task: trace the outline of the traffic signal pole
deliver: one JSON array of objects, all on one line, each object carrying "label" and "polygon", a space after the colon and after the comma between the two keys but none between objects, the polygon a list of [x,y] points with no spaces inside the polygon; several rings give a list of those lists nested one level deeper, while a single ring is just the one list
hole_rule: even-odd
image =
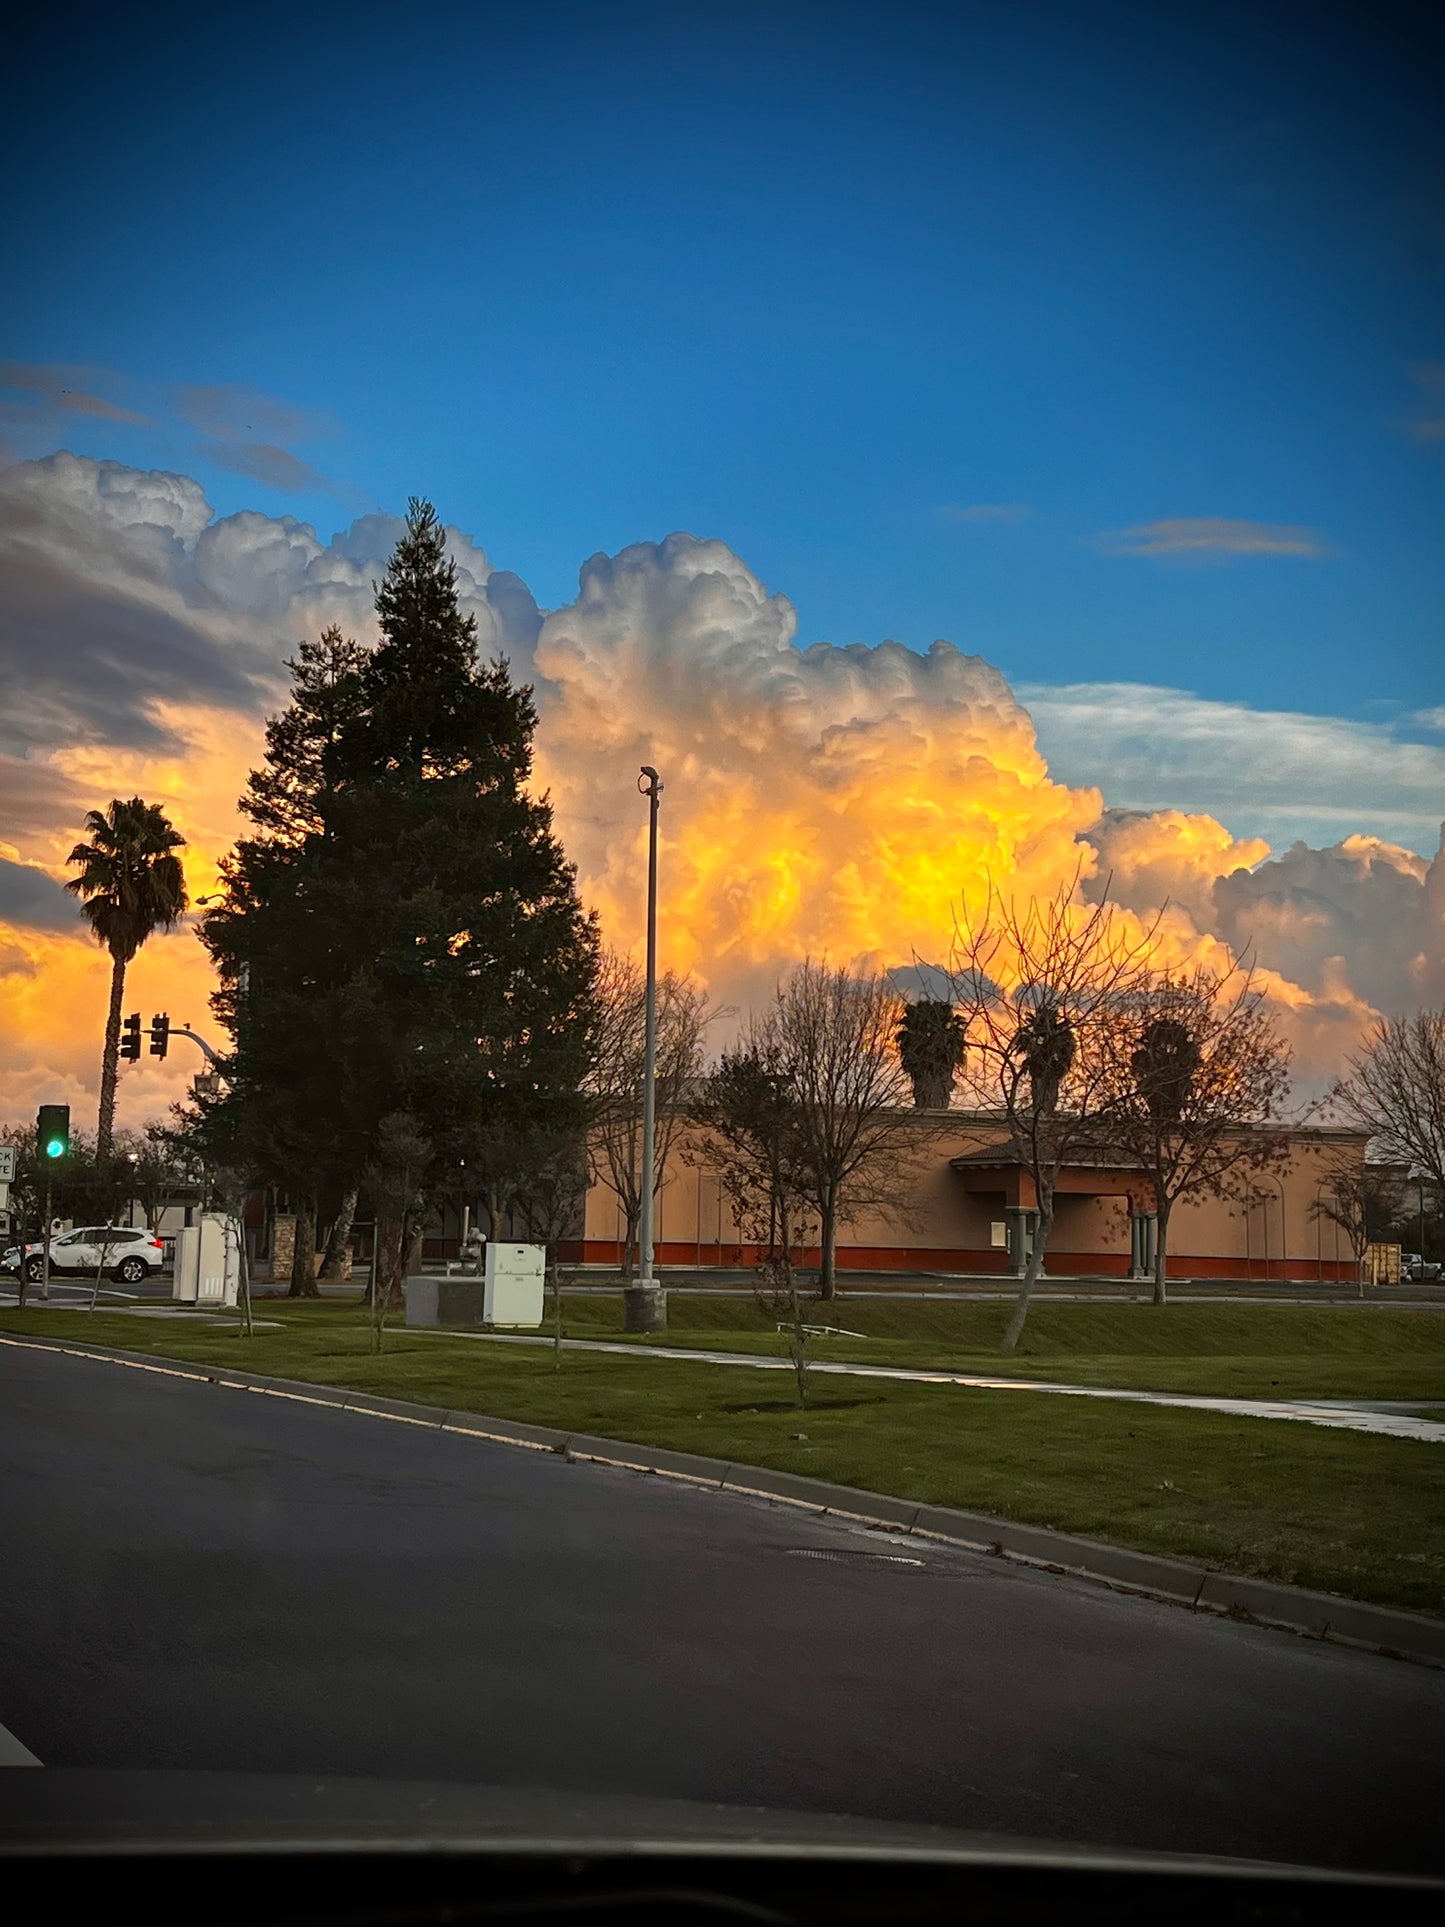
[{"label": "traffic signal pole", "polygon": [[[41,1290],[42,1300],[48,1303],[50,1275],[50,1254],[52,1203],[51,1180],[47,1169],[44,1206],[42,1270]],[[24,1268],[22,1261],[22,1273]]]}]

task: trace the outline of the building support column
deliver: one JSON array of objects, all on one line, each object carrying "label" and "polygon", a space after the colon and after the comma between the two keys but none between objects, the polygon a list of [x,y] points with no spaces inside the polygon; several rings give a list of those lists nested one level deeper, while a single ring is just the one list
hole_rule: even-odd
[{"label": "building support column", "polygon": [[1130,1278],[1134,1280],[1152,1279],[1157,1249],[1157,1213],[1134,1211],[1131,1215],[1131,1255]]},{"label": "building support column", "polygon": [[1010,1274],[1021,1278],[1026,1271],[1036,1235],[1039,1215],[1037,1210],[1017,1207],[1005,1207],[1008,1267]]}]

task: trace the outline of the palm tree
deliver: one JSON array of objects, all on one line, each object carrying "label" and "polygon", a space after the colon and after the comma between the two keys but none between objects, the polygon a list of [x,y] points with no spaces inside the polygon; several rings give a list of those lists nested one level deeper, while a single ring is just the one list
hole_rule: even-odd
[{"label": "palm tree", "polygon": [[1052,1117],[1056,1111],[1063,1084],[1074,1062],[1076,1043],[1073,1024],[1068,1015],[1052,1000],[1044,998],[1021,1019],[1013,1040],[1013,1050],[1021,1060],[1029,1078],[1031,1107],[1036,1118]]},{"label": "palm tree", "polygon": [[952,1096],[955,1080],[965,1054],[965,1031],[963,1020],[948,1001],[922,998],[907,1007],[894,1035],[900,1062],[913,1087],[915,1108],[946,1109]]},{"label": "palm tree", "polygon": [[124,982],[127,965],[155,930],[173,927],[187,906],[184,872],[176,851],[186,844],[160,808],[138,798],[114,800],[105,812],[90,811],[84,823],[90,839],[76,845],[66,860],[81,871],[64,886],[82,900],[83,912],[98,942],[108,949],[113,961],[110,1002],[105,1035],[96,1153],[106,1157],[111,1150]]},{"label": "palm tree", "polygon": [[1155,1125],[1162,1129],[1178,1124],[1190,1097],[1201,1065],[1201,1048],[1186,1025],[1174,1017],[1160,1017],[1147,1024],[1130,1061],[1138,1093]]}]

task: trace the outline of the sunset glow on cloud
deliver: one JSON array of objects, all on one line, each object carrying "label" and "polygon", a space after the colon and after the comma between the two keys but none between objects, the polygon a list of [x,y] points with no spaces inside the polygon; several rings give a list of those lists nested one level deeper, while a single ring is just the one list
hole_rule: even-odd
[{"label": "sunset glow on cloud", "polygon": [[[539,693],[538,781],[553,794],[559,831],[610,939],[634,945],[642,927],[645,819],[634,782],[643,761],[664,773],[662,954],[734,1007],[756,1000],[790,961],[809,953],[881,967],[947,959],[957,905],[993,881],[1008,893],[1051,893],[1078,868],[1087,895],[1105,887],[1141,924],[1162,909],[1161,955],[1183,959],[1256,949],[1307,1080],[1327,1077],[1373,1012],[1444,995],[1445,865],[1378,836],[1354,834],[1323,851],[1299,845],[1279,856],[1200,809],[1114,809],[1096,787],[1052,778],[1029,714],[996,668],[941,641],[924,655],[895,644],[795,647],[795,612],[722,543],[679,534],[586,563],[576,599],[542,619],[525,587],[456,530],[450,542],[484,653],[505,652]],[[216,888],[218,859],[238,831],[235,801],[260,753],[264,716],[284,698],[283,657],[333,619],[362,640],[375,636],[371,597],[398,527],[390,517],[366,516],[326,544],[304,523],[247,512],[215,520],[195,482],[62,456],[0,473],[6,560],[17,589],[4,642],[11,700],[0,737],[0,1117],[26,1117],[41,1098],[68,1098],[86,1120],[93,1102],[110,965],[55,886],[87,809],[133,793],[163,806],[184,836],[191,898]],[[190,923],[145,947],[128,975],[127,1007],[208,1028],[209,968]],[[164,1113],[200,1062],[177,1044],[169,1061],[123,1067],[119,1115],[130,1124]]]}]

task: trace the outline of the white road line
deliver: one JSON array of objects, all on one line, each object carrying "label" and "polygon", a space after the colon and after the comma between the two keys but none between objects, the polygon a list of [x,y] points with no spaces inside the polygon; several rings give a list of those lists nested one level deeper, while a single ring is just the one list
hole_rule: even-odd
[{"label": "white road line", "polygon": [[4,1726],[0,1724],[0,1767],[41,1766],[42,1762],[31,1752]]}]

